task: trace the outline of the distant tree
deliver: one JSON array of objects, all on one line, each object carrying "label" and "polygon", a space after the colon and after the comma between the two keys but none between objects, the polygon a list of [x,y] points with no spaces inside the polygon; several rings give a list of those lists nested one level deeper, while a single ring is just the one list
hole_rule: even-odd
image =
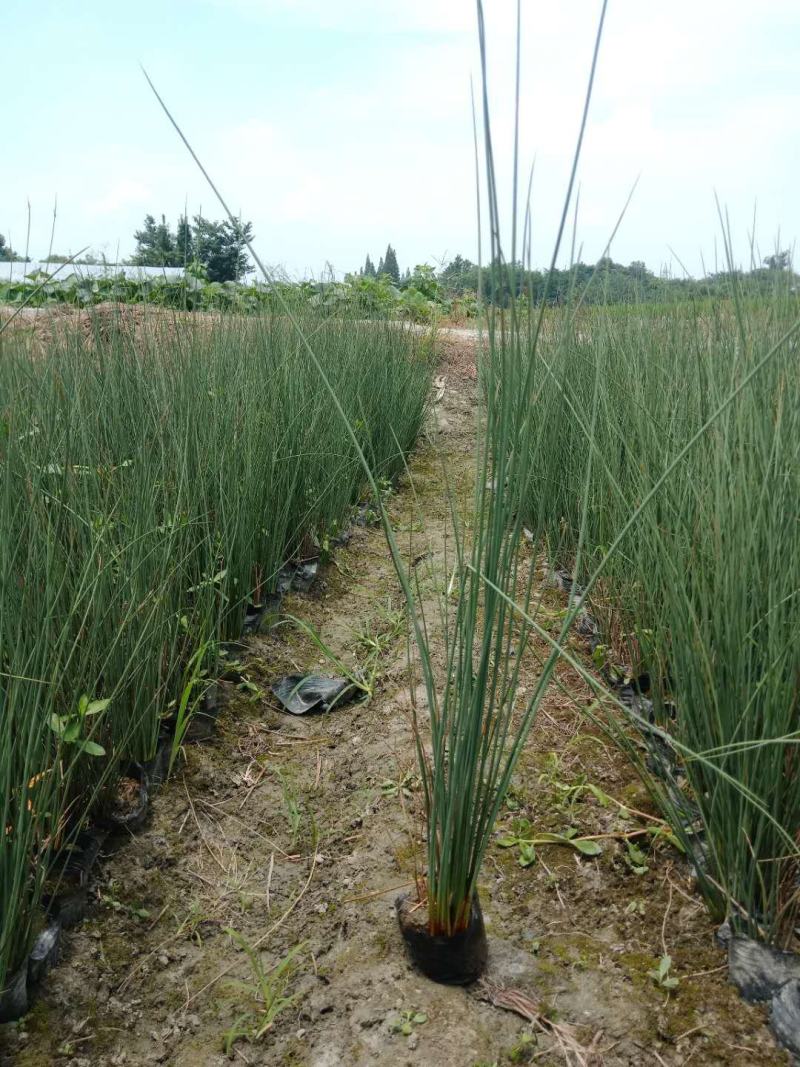
[{"label": "distant tree", "polygon": [[384,260],[381,256],[377,269],[377,276],[382,276],[385,272]]},{"label": "distant tree", "polygon": [[763,263],[769,270],[778,271],[783,271],[789,269],[791,262],[791,253],[787,250],[783,250],[775,253],[764,258]]},{"label": "distant tree", "polygon": [[4,235],[0,234],[0,261],[20,261],[22,257],[15,252],[8,243]]},{"label": "distant tree", "polygon": [[191,225],[185,214],[181,214],[178,221],[175,239],[175,252],[178,265],[182,266],[193,261],[195,257],[194,246],[194,237]]},{"label": "distant tree", "polygon": [[367,255],[366,260],[362,273],[366,277],[376,277],[376,270],[374,265],[368,253]]},{"label": "distant tree", "polygon": [[72,260],[72,256],[63,254],[51,253],[41,261],[46,264],[64,264],[71,261],[77,266],[84,265],[98,265],[102,262],[92,252],[88,252],[79,258]]},{"label": "distant tree", "polygon": [[228,219],[216,222],[205,219],[201,216],[195,216],[193,231],[195,259],[203,265],[211,282],[238,281],[253,268],[248,265],[246,249],[246,242],[253,239],[252,223],[238,223],[234,226]]},{"label": "distant tree", "polygon": [[147,215],[142,229],[135,232],[134,236],[137,242],[136,249],[131,261],[135,265],[159,267],[169,267],[178,265],[175,238],[166,222],[165,216],[161,215],[161,222],[157,224],[152,215]]},{"label": "distant tree", "polygon": [[474,263],[458,254],[440,273],[439,278],[444,287],[450,292],[459,295],[468,290],[476,291],[478,286],[478,268]]},{"label": "distant tree", "polygon": [[41,262],[48,264],[65,264],[71,260],[76,266],[85,265],[97,265],[101,262],[93,253],[89,252],[79,258],[73,260],[70,255],[51,253]]},{"label": "distant tree", "polygon": [[385,273],[397,284],[400,280],[400,273],[396,253],[389,243],[385,256],[382,261],[382,269],[379,269],[378,273]]},{"label": "distant tree", "polygon": [[196,215],[190,223],[185,215],[180,214],[175,234],[162,214],[160,224],[148,213],[141,229],[135,232],[136,250],[130,261],[134,265],[161,267],[184,267],[197,262],[203,269],[203,275],[211,281],[237,281],[252,269],[247,262],[246,241],[252,239],[252,223],[234,224],[227,220],[213,221]]}]

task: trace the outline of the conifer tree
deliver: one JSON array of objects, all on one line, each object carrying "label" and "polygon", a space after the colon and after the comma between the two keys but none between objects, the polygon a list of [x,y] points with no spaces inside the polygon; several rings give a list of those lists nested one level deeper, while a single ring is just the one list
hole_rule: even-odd
[{"label": "conifer tree", "polygon": [[369,277],[376,277],[376,270],[374,265],[368,253],[367,255],[365,265],[362,272],[364,276]]},{"label": "conifer tree", "polygon": [[163,214],[160,223],[156,223],[153,215],[146,215],[143,229],[135,232],[134,236],[137,242],[136,250],[132,261],[138,265],[162,267],[174,266],[176,254],[175,239]]},{"label": "conifer tree", "polygon": [[175,251],[176,265],[182,266],[191,263],[195,256],[194,239],[191,225],[185,215],[181,213],[177,226],[175,241]]},{"label": "conifer tree", "polygon": [[389,243],[384,259],[382,261],[382,272],[379,268],[379,273],[386,273],[397,284],[400,280],[400,273],[397,259],[395,251]]}]

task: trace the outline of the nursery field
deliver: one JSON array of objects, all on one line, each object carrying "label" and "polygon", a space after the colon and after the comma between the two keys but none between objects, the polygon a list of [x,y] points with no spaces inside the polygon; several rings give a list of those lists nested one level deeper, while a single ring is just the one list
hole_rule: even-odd
[{"label": "nursery field", "polygon": [[[490,311],[487,330],[433,330],[305,313],[296,328],[286,315],[184,316],[162,311],[54,317],[0,333],[0,680],[3,820],[0,1062],[11,1064],[409,1064],[478,1067],[519,1063],[587,1065],[788,1064],[800,1048],[800,958],[796,954],[800,778],[797,765],[800,590],[797,295],[777,288],[774,294],[649,309],[594,308]],[[334,695],[319,701],[308,679],[338,678]]]}]

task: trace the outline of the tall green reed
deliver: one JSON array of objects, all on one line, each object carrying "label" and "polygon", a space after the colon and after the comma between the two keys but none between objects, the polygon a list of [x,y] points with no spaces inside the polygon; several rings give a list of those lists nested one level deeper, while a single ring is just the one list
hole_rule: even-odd
[{"label": "tall green reed", "polygon": [[[606,565],[594,603],[604,625],[609,660],[624,660],[634,673],[651,676],[656,723],[670,732],[682,754],[678,770],[688,779],[690,803],[650,778],[650,784],[696,864],[699,882],[714,916],[730,918],[735,927],[778,943],[790,938],[797,912],[797,834],[800,827],[800,778],[797,767],[798,592],[800,588],[800,554],[797,536],[797,406],[789,400],[797,392],[797,299],[784,284],[765,297],[751,294],[732,281],[729,299],[656,309],[563,314],[563,328],[541,356],[549,368],[541,400],[549,415],[547,433],[529,440],[534,457],[527,509],[543,520],[553,556],[572,569],[583,523],[587,549],[576,575],[583,581],[625,527],[631,513],[674,463],[680,461]],[[600,412],[590,433],[587,425],[596,380],[600,379]],[[588,455],[595,456],[586,510],[582,476]],[[694,804],[696,825],[686,824]]]},{"label": "tall green reed", "polygon": [[[0,862],[3,909],[0,936],[0,985],[29,945],[38,903],[57,856],[93,805],[111,802],[115,778],[128,764],[152,758],[164,721],[180,699],[186,667],[203,648],[210,668],[218,640],[240,635],[247,603],[274,589],[280,567],[309,536],[320,538],[343,522],[363,490],[364,477],[351,441],[341,428],[292,329],[282,319],[194,319],[150,315],[134,332],[121,321],[98,316],[89,335],[68,325],[43,346],[19,332],[0,337],[0,455],[3,467],[0,527],[0,794],[6,831]],[[418,434],[426,404],[431,371],[415,334],[392,326],[307,319],[321,358],[346,403],[359,442],[383,477],[394,477]]]}]

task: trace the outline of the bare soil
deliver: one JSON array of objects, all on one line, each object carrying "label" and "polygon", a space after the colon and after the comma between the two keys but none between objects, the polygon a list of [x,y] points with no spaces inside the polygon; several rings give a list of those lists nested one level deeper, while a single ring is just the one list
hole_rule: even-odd
[{"label": "bare soil", "polygon": [[[778,1065],[789,1061],[774,1045],[763,1009],[745,1004],[727,981],[726,961],[683,858],[667,843],[648,845],[641,831],[657,816],[625,759],[581,715],[589,690],[569,666],[561,667],[529,739],[500,828],[524,816],[538,832],[576,827],[581,835],[597,835],[603,852],[592,858],[558,845],[538,847],[536,862],[523,868],[517,848],[490,847],[479,887],[490,944],[489,984],[463,989],[433,985],[413,970],[404,953],[393,903],[399,892],[410,892],[423,860],[410,707],[424,708],[424,695],[410,682],[400,589],[380,529],[356,529],[309,594],[292,596],[287,610],[311,623],[338,657],[375,675],[372,699],[301,719],[279,712],[268,684],[283,673],[331,670],[311,640],[288,627],[248,640],[245,684],[221,683],[228,700],[213,741],[187,747],[184,761],[157,797],[148,828],[116,846],[98,869],[94,915],[67,938],[64,953],[29,1017],[0,1033],[0,1063],[24,1067],[165,1064],[202,1067],[232,1062],[309,1067],[400,1065],[474,1067],[517,1063],[635,1065]],[[474,339],[457,333],[439,338],[444,351],[437,402],[406,479],[389,502],[392,519],[429,607],[447,580],[450,546],[445,473],[456,499],[467,506],[472,475],[475,412]],[[649,975],[665,954],[679,986],[669,993]],[[293,999],[268,1022],[262,1000],[280,990]],[[257,967],[268,973],[292,952],[285,982],[268,976],[258,997]],[[537,648],[529,650],[520,685],[531,688],[537,675]],[[552,589],[543,597],[544,618],[563,607],[563,595]],[[639,842],[646,862],[633,861],[626,842]],[[239,1029],[251,1035],[222,1047]]]}]

